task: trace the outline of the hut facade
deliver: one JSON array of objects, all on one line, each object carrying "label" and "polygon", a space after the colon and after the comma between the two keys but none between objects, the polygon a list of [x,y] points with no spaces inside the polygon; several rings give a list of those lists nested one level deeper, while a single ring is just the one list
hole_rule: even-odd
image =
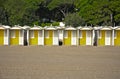
[{"label": "hut facade", "polygon": [[78,40],[79,45],[83,46],[88,45],[93,45],[93,28],[88,26],[86,27],[82,27],[78,29],[79,31],[79,42]]},{"label": "hut facade", "polygon": [[99,29],[98,32],[98,45],[101,46],[112,45],[112,28],[108,27],[103,27]]},{"label": "hut facade", "polygon": [[24,31],[21,26],[17,25],[13,26],[15,27],[10,28],[10,45],[24,45]]},{"label": "hut facade", "polygon": [[72,27],[68,27],[64,29],[64,41],[63,39],[64,45],[77,45],[77,29]]},{"label": "hut facade", "polygon": [[58,34],[58,30],[56,28],[52,27],[45,27],[44,34],[45,35],[44,38],[44,44],[47,45],[59,45]]},{"label": "hut facade", "polygon": [[113,34],[114,32],[114,45],[116,46],[120,46],[120,26],[117,26],[117,28],[115,28]]},{"label": "hut facade", "polygon": [[29,34],[29,45],[44,45],[44,31],[42,27],[38,27],[36,26],[32,28],[30,28],[29,32],[28,36]]},{"label": "hut facade", "polygon": [[0,45],[9,45],[9,31],[10,27],[9,26],[1,25],[0,26]]}]

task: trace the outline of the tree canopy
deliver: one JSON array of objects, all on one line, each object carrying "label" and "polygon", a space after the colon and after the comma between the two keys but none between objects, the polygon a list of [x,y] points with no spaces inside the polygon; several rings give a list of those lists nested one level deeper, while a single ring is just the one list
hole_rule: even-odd
[{"label": "tree canopy", "polygon": [[80,8],[79,14],[84,18],[87,24],[100,25],[111,25],[113,26],[114,24],[119,25],[119,19],[117,18],[120,18],[119,16],[120,14],[120,9],[119,11],[120,7],[119,3],[120,5],[120,0],[90,0],[86,1],[88,0],[82,0],[84,1],[79,4],[78,8]]},{"label": "tree canopy", "polygon": [[1,24],[12,25],[18,24],[23,25],[31,25],[36,24],[40,25],[44,23],[60,22],[61,21],[65,22],[66,25],[70,25],[76,27],[80,25],[94,25],[92,26],[99,25],[109,25],[113,26],[116,25],[120,25],[120,0],[0,0],[0,22]]}]

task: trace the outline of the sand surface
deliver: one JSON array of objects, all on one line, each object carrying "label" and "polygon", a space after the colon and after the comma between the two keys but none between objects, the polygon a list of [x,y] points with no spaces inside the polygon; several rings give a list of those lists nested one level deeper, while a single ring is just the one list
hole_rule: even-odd
[{"label": "sand surface", "polygon": [[116,47],[108,46],[102,47],[84,46],[0,46],[0,79],[120,79],[120,47]]}]

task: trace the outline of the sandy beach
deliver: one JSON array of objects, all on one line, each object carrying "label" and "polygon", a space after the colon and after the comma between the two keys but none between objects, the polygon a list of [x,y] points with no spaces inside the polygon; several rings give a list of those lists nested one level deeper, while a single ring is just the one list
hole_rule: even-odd
[{"label": "sandy beach", "polygon": [[106,46],[100,46],[96,47],[92,46],[0,46],[0,79],[120,79],[120,47]]}]

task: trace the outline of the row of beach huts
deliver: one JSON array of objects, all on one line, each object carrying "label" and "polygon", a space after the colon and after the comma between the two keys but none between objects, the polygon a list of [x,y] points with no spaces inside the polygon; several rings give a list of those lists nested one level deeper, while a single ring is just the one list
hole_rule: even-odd
[{"label": "row of beach huts", "polygon": [[20,27],[22,26],[16,25],[12,27],[4,25],[0,25],[0,45],[32,45],[61,45],[72,46],[70,45],[85,46],[89,45],[92,46],[120,46],[120,27],[118,26],[114,27],[108,26],[95,26],[97,27],[86,26],[82,27],[82,26],[76,28],[69,26],[70,27],[53,26],[55,27],[51,26],[47,27],[47,26],[43,28],[44,27],[36,26],[32,27],[26,26]]}]

